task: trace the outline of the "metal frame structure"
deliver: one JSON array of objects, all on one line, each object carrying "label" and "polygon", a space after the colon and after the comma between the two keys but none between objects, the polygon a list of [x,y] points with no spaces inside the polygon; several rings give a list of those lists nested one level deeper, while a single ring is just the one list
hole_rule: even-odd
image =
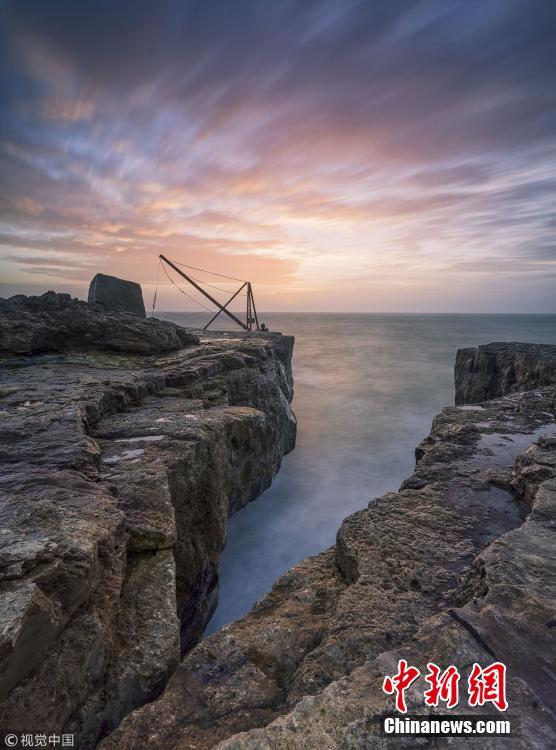
[{"label": "metal frame structure", "polygon": [[[257,330],[261,330],[259,324],[251,283],[245,280],[240,287],[230,298],[224,305],[219,302],[199,285],[196,281],[178,267],[163,255],[159,254],[160,261],[165,263],[196,289],[200,292],[212,303],[219,309],[208,323],[203,327],[205,331],[212,324],[221,313],[225,314],[244,330],[249,331],[253,330],[253,324],[255,324]],[[244,322],[228,309],[228,305],[247,287],[246,295],[247,299],[246,308],[246,318]]]}]

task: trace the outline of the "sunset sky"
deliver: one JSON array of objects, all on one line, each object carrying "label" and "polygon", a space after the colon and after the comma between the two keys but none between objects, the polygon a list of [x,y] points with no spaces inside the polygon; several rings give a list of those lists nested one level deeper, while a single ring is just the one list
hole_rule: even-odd
[{"label": "sunset sky", "polygon": [[[553,0],[209,0],[190,2],[183,0],[0,0],[0,296],[56,289],[85,297],[90,279],[98,270],[140,282],[149,307],[159,251],[176,260],[252,280],[260,309],[334,311],[556,312],[556,6]],[[166,284],[159,293],[163,310],[196,309],[194,304]]]}]

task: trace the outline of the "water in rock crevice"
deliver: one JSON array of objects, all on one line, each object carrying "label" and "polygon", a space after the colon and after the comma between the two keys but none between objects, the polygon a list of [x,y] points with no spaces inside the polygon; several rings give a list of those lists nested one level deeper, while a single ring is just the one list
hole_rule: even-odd
[{"label": "water in rock crevice", "polygon": [[[295,335],[294,368],[295,390],[294,407],[298,420],[297,449],[286,458],[270,490],[229,520],[226,546],[221,559],[220,603],[207,629],[207,634],[246,614],[257,599],[270,589],[276,578],[308,555],[319,553],[334,543],[336,532],[345,516],[367,505],[370,500],[388,490],[396,490],[414,468],[414,448],[429,431],[432,418],[443,406],[454,403],[453,367],[457,348],[495,341],[514,341],[556,343],[556,315],[417,315],[277,313],[261,316],[272,329]],[[189,326],[200,326],[207,320],[196,313],[159,315]]]}]

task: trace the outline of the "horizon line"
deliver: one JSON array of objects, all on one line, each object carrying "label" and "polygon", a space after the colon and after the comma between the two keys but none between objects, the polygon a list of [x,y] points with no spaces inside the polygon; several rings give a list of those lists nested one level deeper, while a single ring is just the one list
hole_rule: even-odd
[{"label": "horizon line", "polygon": [[[448,312],[444,311],[398,311],[394,312],[390,311],[311,311],[289,310],[271,310],[258,313],[259,317],[263,315],[285,314],[308,315],[471,315],[527,315],[556,316],[556,311],[552,312],[536,312],[532,311],[524,312],[492,312],[486,311],[472,312],[452,311]],[[209,313],[193,310],[160,310],[159,313],[172,314],[189,314],[204,315]],[[147,317],[156,317],[156,315],[147,314]]]}]

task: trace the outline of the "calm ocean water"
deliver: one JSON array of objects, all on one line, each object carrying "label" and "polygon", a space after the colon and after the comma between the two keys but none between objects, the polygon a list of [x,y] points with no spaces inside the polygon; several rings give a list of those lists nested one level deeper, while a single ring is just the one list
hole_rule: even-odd
[{"label": "calm ocean water", "polygon": [[[395,490],[414,467],[414,447],[428,433],[433,415],[454,400],[453,369],[456,348],[495,341],[514,341],[556,343],[556,315],[430,315],[273,313],[262,316],[272,329],[295,335],[294,366],[295,392],[294,409],[298,419],[297,449],[285,458],[278,476],[264,495],[230,519],[226,546],[221,559],[220,604],[208,627],[207,634],[244,615],[280,574],[308,555],[320,552],[333,544],[343,517],[366,506],[371,499],[389,490]],[[187,326],[201,326],[207,318],[197,314],[159,314]]]}]

